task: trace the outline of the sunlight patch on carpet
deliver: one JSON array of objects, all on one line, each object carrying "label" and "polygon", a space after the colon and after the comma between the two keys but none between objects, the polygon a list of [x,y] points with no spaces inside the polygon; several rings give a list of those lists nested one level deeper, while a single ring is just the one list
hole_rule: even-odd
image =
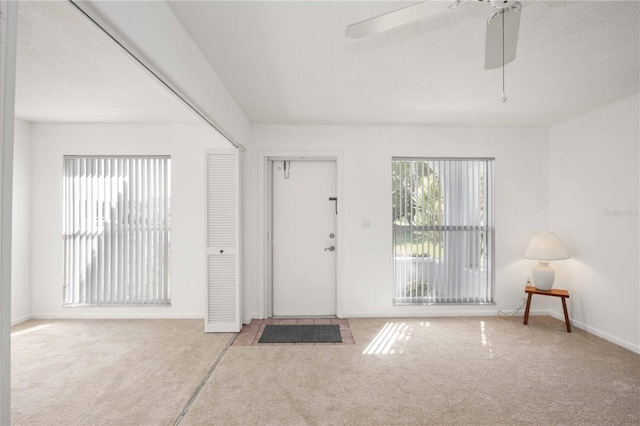
[{"label": "sunlight patch on carpet", "polygon": [[408,338],[408,334],[409,326],[404,323],[386,323],[379,333],[367,347],[362,354],[371,355],[379,355],[394,354],[398,352],[393,347],[396,342],[404,340]]}]

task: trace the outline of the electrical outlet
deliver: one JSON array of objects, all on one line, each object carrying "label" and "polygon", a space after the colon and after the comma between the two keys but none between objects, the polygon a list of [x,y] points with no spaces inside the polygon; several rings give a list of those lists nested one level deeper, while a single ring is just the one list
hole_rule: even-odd
[{"label": "electrical outlet", "polygon": [[527,286],[531,286],[532,284],[532,282],[530,277],[526,277],[526,282]]},{"label": "electrical outlet", "polygon": [[372,225],[372,223],[371,219],[364,219],[362,222],[362,228],[365,229],[371,229]]}]

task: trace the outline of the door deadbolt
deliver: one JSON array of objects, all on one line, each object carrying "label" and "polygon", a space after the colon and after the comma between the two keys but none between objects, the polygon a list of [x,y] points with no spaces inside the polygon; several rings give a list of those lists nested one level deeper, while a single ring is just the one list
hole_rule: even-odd
[{"label": "door deadbolt", "polygon": [[335,239],[335,234],[334,233],[330,233],[329,236],[329,238],[333,239],[334,237]]}]

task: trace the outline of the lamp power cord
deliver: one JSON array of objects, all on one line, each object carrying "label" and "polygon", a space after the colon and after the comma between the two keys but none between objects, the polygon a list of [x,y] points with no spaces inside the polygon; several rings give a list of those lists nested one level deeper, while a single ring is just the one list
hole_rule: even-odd
[{"label": "lamp power cord", "polygon": [[498,316],[502,319],[509,319],[516,315],[521,309],[523,309],[526,304],[526,296],[523,300],[522,304],[517,308],[513,310],[509,311],[502,310],[498,310]]}]

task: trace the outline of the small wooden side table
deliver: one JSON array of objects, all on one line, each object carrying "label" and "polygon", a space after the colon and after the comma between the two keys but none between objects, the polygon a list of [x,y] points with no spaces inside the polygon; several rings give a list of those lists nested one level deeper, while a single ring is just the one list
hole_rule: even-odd
[{"label": "small wooden side table", "polygon": [[530,306],[533,293],[534,294],[552,296],[561,298],[562,302],[565,320],[566,328],[567,332],[571,332],[571,328],[568,313],[565,299],[570,297],[568,290],[558,289],[552,289],[547,291],[538,289],[533,286],[526,286],[525,291],[528,295],[525,312],[524,319],[524,325],[527,325],[529,316]]}]

